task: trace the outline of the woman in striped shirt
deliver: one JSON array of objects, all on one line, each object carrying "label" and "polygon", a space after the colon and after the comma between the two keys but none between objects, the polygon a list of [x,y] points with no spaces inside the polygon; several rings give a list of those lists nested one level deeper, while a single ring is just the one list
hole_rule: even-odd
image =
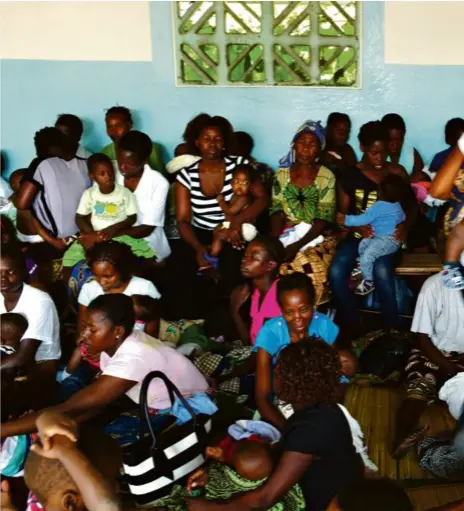
[{"label": "woman in striped shirt", "polygon": [[[182,265],[185,270],[195,273],[190,263],[195,261],[195,268],[207,268],[212,265],[203,257],[212,241],[214,228],[226,219],[217,199],[217,195],[222,195],[227,202],[232,197],[232,172],[236,166],[248,162],[243,157],[226,155],[232,133],[232,128],[229,122],[221,117],[211,117],[203,114],[189,124],[192,129],[186,130],[189,153],[201,156],[199,161],[181,170],[178,174],[175,194],[176,204],[176,215],[183,247],[183,256]],[[252,187],[253,204],[231,221],[228,238],[233,248],[242,250],[241,227],[243,223],[252,223],[256,218],[268,205],[268,197],[261,182],[256,180]],[[232,265],[224,263],[229,251],[226,246],[221,255],[221,267],[227,267],[227,271],[221,276],[230,282],[231,290],[236,285],[239,277],[240,254],[235,255],[236,263]]]}]

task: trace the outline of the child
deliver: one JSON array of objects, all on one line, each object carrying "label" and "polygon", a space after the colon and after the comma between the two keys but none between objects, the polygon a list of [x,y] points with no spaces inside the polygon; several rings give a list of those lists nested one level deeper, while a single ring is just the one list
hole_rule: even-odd
[{"label": "child", "polygon": [[78,242],[74,242],[63,256],[63,267],[72,267],[86,257],[84,247],[89,250],[96,242],[116,238],[119,242],[129,245],[136,256],[147,258],[152,258],[155,254],[145,239],[138,239],[122,234],[126,228],[130,227],[136,222],[138,209],[134,196],[129,189],[115,182],[115,174],[111,160],[104,154],[97,153],[91,156],[87,161],[89,176],[94,182],[93,186],[85,191],[82,196],[76,213],[76,222],[81,232]]},{"label": "child", "polygon": [[[113,511],[123,509],[115,492],[117,474],[122,464],[122,454],[117,444],[108,436],[98,430],[82,429],[78,439],[76,423],[62,414],[45,412],[37,420],[38,435],[41,443],[34,444],[25,464],[24,477],[26,484],[41,506],[48,511],[82,511],[86,510]],[[35,499],[30,499],[28,508],[31,509]]]},{"label": "child", "polygon": [[11,350],[17,351],[21,340],[28,327],[28,323],[26,319],[22,314],[14,313],[5,313],[1,315],[0,323],[1,333],[1,344],[0,349],[4,352],[8,352],[3,348],[8,348]]},{"label": "child", "polygon": [[136,319],[134,330],[138,330],[143,331],[154,338],[159,339],[160,329],[160,323],[162,320],[160,316],[160,308],[159,301],[147,295],[132,295],[131,297],[133,302]]},{"label": "child", "polygon": [[[213,242],[210,248],[210,253],[207,259],[214,264],[218,263],[217,257],[221,251],[223,243],[227,236],[227,231],[229,228],[233,217],[237,216],[250,206],[252,202],[251,190],[254,179],[254,171],[252,167],[248,165],[238,165],[233,172],[231,184],[233,193],[230,201],[226,202],[222,194],[217,196],[217,200],[227,220],[214,229]],[[248,242],[255,238],[257,233],[256,228],[251,224],[242,224],[242,233],[244,240]]]},{"label": "child", "polygon": [[338,224],[349,226],[358,226],[371,225],[374,230],[374,237],[362,239],[359,246],[360,264],[363,280],[359,283],[354,294],[367,295],[375,289],[373,278],[373,269],[375,262],[379,257],[392,254],[400,248],[400,242],[395,239],[395,228],[405,220],[405,214],[398,200],[405,183],[402,178],[396,175],[390,175],[379,185],[378,200],[361,215],[347,215],[339,213],[337,217]]}]

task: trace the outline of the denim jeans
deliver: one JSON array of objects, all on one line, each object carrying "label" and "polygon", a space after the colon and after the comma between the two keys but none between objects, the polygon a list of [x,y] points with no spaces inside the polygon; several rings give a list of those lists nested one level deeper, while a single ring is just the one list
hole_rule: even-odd
[{"label": "denim jeans", "polygon": [[381,257],[397,252],[400,247],[400,243],[391,236],[373,236],[375,237],[363,239],[359,245],[360,267],[363,277],[366,280],[373,281],[373,275],[375,262]]},{"label": "denim jeans", "polygon": [[[338,248],[329,270],[329,283],[337,301],[339,320],[342,326],[353,326],[359,323],[358,304],[356,299],[348,284],[350,275],[356,265],[360,240],[351,239],[342,243]],[[375,261],[373,269],[373,277],[386,324],[391,327],[397,326],[399,319],[395,283],[396,279],[395,268],[400,258],[400,252],[380,257]]]},{"label": "denim jeans", "polygon": [[55,404],[58,404],[68,400],[70,397],[89,385],[93,380],[97,374],[98,370],[93,367],[85,361],[81,361],[79,367],[69,376],[61,382],[56,396],[55,397]]}]

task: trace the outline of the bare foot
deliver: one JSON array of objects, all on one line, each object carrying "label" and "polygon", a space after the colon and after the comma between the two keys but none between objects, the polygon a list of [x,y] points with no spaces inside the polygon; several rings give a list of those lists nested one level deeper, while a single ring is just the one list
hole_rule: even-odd
[{"label": "bare foot", "polygon": [[402,459],[417,443],[423,439],[430,428],[428,424],[422,427],[415,430],[393,451],[391,455],[395,459]]}]

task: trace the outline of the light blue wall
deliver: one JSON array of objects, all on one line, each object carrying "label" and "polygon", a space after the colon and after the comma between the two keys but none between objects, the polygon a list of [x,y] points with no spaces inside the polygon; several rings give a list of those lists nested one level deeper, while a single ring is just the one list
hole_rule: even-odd
[{"label": "light blue wall", "polygon": [[104,128],[104,109],[114,104],[126,105],[133,110],[138,127],[163,144],[170,156],[189,119],[201,111],[226,116],[237,129],[249,131],[255,139],[257,157],[272,165],[284,154],[294,131],[305,118],[324,119],[333,110],[348,112],[353,122],[353,142],[357,148],[356,136],[359,126],[366,121],[375,119],[392,110],[405,116],[412,143],[419,149],[426,161],[443,145],[443,127],[447,119],[459,115],[464,116],[464,68],[459,66],[419,66],[385,65],[383,57],[383,2],[364,2],[364,40],[363,85],[361,90],[347,90],[292,88],[175,88],[170,2],[154,2],[150,5],[153,51],[153,62],[139,63],[6,60],[1,63],[1,144],[7,155],[7,171],[26,165],[33,156],[33,136],[36,130],[53,123],[58,113],[68,112],[77,114],[86,121],[85,146],[96,151],[108,142]]}]

